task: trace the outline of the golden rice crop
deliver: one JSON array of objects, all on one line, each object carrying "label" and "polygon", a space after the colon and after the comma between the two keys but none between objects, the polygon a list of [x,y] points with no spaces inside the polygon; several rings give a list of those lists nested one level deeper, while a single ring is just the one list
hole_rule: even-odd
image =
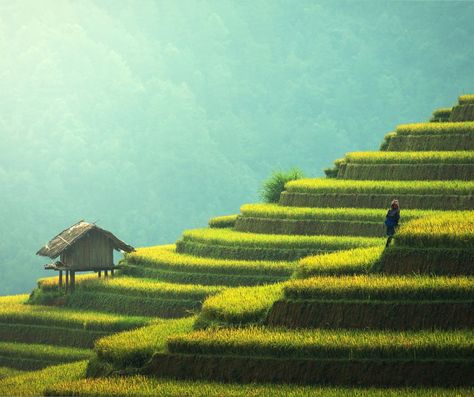
[{"label": "golden rice crop", "polygon": [[380,151],[378,152],[355,152],[347,153],[345,159],[345,163],[370,164],[474,164],[474,151],[438,151],[396,152]]},{"label": "golden rice crop", "polygon": [[[120,276],[111,278],[86,278],[77,280],[77,289],[86,291],[141,296],[152,298],[165,297],[171,299],[201,299],[211,294],[214,294],[222,290],[222,287],[197,285],[193,284],[180,284],[170,283],[149,279]],[[42,279],[39,283],[41,287],[49,285],[57,286],[57,279],[53,277],[54,278]]]},{"label": "golden rice crop", "polygon": [[148,397],[162,396],[173,397],[258,397],[362,397],[394,397],[398,396],[411,397],[435,397],[468,396],[473,392],[474,388],[451,388],[447,389],[421,388],[358,388],[318,386],[306,386],[279,384],[237,384],[197,381],[184,381],[150,378],[139,375],[122,377],[107,377],[95,379],[84,379],[53,384],[47,387],[44,396],[61,396],[72,395],[80,397],[105,396],[135,397],[139,396]]},{"label": "golden rice crop", "polygon": [[[256,204],[243,204],[240,209],[243,216],[247,217],[264,218],[292,219],[303,220],[338,220],[368,222],[379,222],[384,220],[386,213],[386,209],[358,208],[322,208],[300,207],[292,207],[273,204],[258,203]],[[423,216],[436,214],[436,211],[424,210],[403,210],[403,220],[405,221]]]},{"label": "golden rice crop", "polygon": [[474,94],[467,94],[459,96],[458,101],[460,105],[470,104],[474,104]]},{"label": "golden rice crop", "polygon": [[474,331],[470,330],[462,331],[377,331],[355,330],[326,330],[322,329],[306,330],[293,330],[273,328],[266,328],[259,326],[252,326],[244,328],[225,328],[204,330],[172,336],[167,341],[168,350],[173,353],[260,356],[332,359],[438,359],[474,359]]},{"label": "golden rice crop", "polygon": [[282,296],[282,290],[284,283],[278,283],[264,286],[230,288],[218,294],[206,299],[203,305],[199,320],[200,322],[207,323],[217,322],[218,323],[232,324],[257,323],[262,321],[274,302]]},{"label": "golden rice crop", "polygon": [[465,195],[471,195],[474,190],[474,181],[367,181],[344,180],[330,179],[318,179],[304,179],[287,183],[285,187],[288,192],[295,192],[316,194],[331,193],[338,193],[349,194],[347,193],[388,194],[394,195],[401,194],[412,194],[421,195],[428,194]]},{"label": "golden rice crop", "polygon": [[37,396],[42,395],[45,388],[63,382],[77,380],[84,378],[87,364],[86,360],[77,362],[52,366],[46,368],[38,371],[28,372],[24,372],[17,375],[0,380],[0,396]]},{"label": "golden rice crop", "polygon": [[148,318],[142,317],[123,316],[94,312],[85,312],[76,310],[36,305],[28,305],[21,303],[24,299],[22,295],[21,298],[13,298],[0,301],[0,323],[29,324],[40,325],[57,326],[104,331],[115,331],[133,328],[146,324],[150,321]]},{"label": "golden rice crop", "polygon": [[320,299],[324,300],[343,299],[386,300],[474,300],[474,278],[470,277],[416,276],[399,276],[356,275],[336,277],[320,276],[301,280],[289,281],[284,287],[285,297],[289,299]]},{"label": "golden rice crop", "polygon": [[284,249],[292,249],[305,248],[326,250],[334,250],[344,248],[348,248],[363,247],[379,245],[381,242],[380,238],[337,236],[310,236],[282,235],[262,234],[239,232],[227,229],[195,229],[183,232],[183,240],[216,245],[247,247],[264,247]]},{"label": "golden rice crop", "polygon": [[226,228],[233,227],[238,216],[238,214],[234,214],[236,215],[231,215],[215,217],[211,218],[208,223],[209,227],[214,228]]},{"label": "golden rice crop", "polygon": [[99,359],[125,366],[141,366],[150,358],[154,352],[163,351],[165,347],[166,340],[170,335],[191,330],[196,317],[187,317],[189,318],[166,320],[158,320],[154,324],[137,329],[116,334],[99,339],[95,344],[95,351],[97,352]]},{"label": "golden rice crop", "polygon": [[293,271],[295,266],[294,262],[276,261],[257,261],[235,260],[219,259],[198,257],[175,252],[175,245],[165,245],[163,246],[157,246],[141,248],[132,253],[126,255],[127,262],[134,264],[157,267],[172,271],[183,271],[193,273],[197,272],[212,273],[239,274],[262,274],[289,275]]},{"label": "golden rice crop", "polygon": [[465,248],[474,249],[474,211],[458,211],[445,214],[439,214],[435,216],[430,216],[408,222],[407,224],[401,226],[396,238],[397,245],[403,245],[415,247],[428,247]]},{"label": "golden rice crop", "polygon": [[450,108],[439,108],[433,111],[432,115],[437,118],[443,117],[446,118],[450,116],[452,110],[451,106]]},{"label": "golden rice crop", "polygon": [[18,343],[8,342],[0,342],[0,357],[32,358],[40,360],[55,361],[75,361],[91,357],[92,351],[88,349],[47,345],[41,344]]},{"label": "golden rice crop", "polygon": [[397,126],[396,131],[397,135],[409,135],[426,134],[430,135],[447,134],[474,134],[474,122],[444,122],[442,123],[421,123],[405,124]]},{"label": "golden rice crop", "polygon": [[373,265],[379,260],[384,249],[383,245],[382,247],[357,248],[357,249],[338,251],[338,252],[319,255],[309,256],[300,260],[297,267],[295,276],[298,278],[305,278],[317,275],[334,275],[366,273],[370,271]]}]

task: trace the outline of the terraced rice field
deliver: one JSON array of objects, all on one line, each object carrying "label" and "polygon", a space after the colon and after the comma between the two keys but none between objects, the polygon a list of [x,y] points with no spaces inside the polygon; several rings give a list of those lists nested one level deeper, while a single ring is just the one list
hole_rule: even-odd
[{"label": "terraced rice field", "polygon": [[[400,125],[387,136],[380,152],[353,152],[336,161],[331,173],[339,178],[297,180],[287,183],[278,204],[248,204],[241,206],[241,214],[216,217],[209,220],[209,228],[185,231],[177,244],[142,248],[125,256],[118,277],[97,279],[94,275],[78,276],[75,293],[66,295],[58,290],[56,278],[41,279],[29,301],[63,306],[27,305],[28,295],[0,298],[0,366],[9,366],[0,371],[0,396],[15,390],[18,395],[204,395],[208,396],[235,395],[369,395],[474,395],[472,373],[474,358],[474,210],[474,151],[474,121],[471,117],[472,96],[461,96],[457,106],[434,111],[435,122]],[[393,244],[385,250],[383,219],[392,198],[400,199],[402,219]],[[28,370],[50,366],[33,372],[17,372],[13,367]],[[194,380],[166,380],[153,378],[169,377]],[[274,385],[281,382],[301,385]],[[103,376],[93,380],[84,376]],[[117,374],[134,376],[109,377]],[[209,383],[213,381],[242,383]]]},{"label": "terraced rice field", "polygon": [[152,277],[163,280],[180,283],[201,283],[205,285],[221,285],[232,286],[264,284],[281,281],[288,279],[297,265],[293,262],[281,261],[233,260],[209,258],[177,253],[174,245],[141,248],[126,256],[126,261],[123,265],[122,273],[132,276],[144,277]]}]

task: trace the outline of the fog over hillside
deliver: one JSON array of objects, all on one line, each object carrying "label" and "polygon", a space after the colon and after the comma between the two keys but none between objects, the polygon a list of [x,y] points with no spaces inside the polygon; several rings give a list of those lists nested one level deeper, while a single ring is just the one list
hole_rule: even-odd
[{"label": "fog over hillside", "polygon": [[92,1],[0,0],[0,295],[30,291],[38,277],[49,275],[41,266],[47,262],[34,253],[55,234],[81,219],[94,221],[136,247],[176,241],[184,229],[205,226],[210,217],[238,212],[240,204],[257,201],[260,184],[273,170],[298,166],[310,176],[323,176],[322,170],[350,150],[376,150],[387,132],[400,123],[428,120],[434,107],[451,106],[458,94],[474,91],[474,2],[288,1]]}]

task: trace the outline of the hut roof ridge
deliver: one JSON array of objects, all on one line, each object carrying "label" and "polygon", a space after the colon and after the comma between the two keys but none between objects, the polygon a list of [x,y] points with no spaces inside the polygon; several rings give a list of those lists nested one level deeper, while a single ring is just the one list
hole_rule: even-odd
[{"label": "hut roof ridge", "polygon": [[129,252],[134,251],[134,248],[119,239],[110,232],[99,227],[94,223],[90,223],[82,220],[65,229],[53,238],[35,254],[49,257],[52,259],[56,258],[67,248],[72,245],[89,231],[95,229],[102,233],[106,236],[111,239],[114,245],[114,249]]}]

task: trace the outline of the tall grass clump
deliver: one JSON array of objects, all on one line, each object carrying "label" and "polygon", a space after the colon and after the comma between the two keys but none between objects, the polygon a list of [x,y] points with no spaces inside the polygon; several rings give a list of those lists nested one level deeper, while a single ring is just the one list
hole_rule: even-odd
[{"label": "tall grass clump", "polygon": [[260,196],[264,202],[271,203],[275,203],[279,201],[281,192],[284,190],[285,185],[287,182],[301,179],[305,177],[303,171],[297,168],[293,168],[286,172],[284,171],[274,171],[270,177],[262,183],[262,187],[260,192]]}]

